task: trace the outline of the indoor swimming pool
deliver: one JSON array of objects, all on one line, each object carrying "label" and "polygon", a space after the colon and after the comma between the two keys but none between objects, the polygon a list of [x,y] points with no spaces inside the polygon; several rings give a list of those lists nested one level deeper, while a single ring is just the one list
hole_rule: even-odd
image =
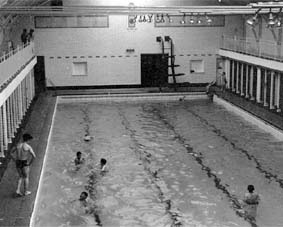
[{"label": "indoor swimming pool", "polygon": [[[54,116],[38,192],[32,217],[31,226],[56,226],[161,227],[181,226],[190,227],[243,227],[252,225],[245,219],[241,205],[248,184],[253,184],[261,197],[256,226],[269,227],[282,226],[283,220],[282,212],[283,208],[283,142],[220,105],[210,102],[207,98],[189,99],[176,97],[171,99],[149,100],[128,99],[123,101],[111,99],[81,100],[65,101],[59,98]],[[81,191],[88,191],[91,202],[92,212],[87,215],[78,202]],[[85,162],[80,168],[76,168],[74,161],[77,151],[81,151]],[[98,166],[101,157],[108,161],[108,171],[102,174]],[[90,141],[84,141],[85,133],[93,137]]]}]

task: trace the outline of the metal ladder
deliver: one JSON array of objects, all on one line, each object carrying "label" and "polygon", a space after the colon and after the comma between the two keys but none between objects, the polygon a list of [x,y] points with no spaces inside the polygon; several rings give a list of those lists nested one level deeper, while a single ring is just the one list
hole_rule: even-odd
[{"label": "metal ladder", "polygon": [[[161,42],[162,48],[162,54],[165,58],[166,57],[170,59],[168,66],[171,70],[171,74],[168,74],[168,77],[172,77],[173,81],[174,92],[175,91],[177,91],[177,82],[176,77],[179,76],[186,75],[183,73],[177,73],[175,72],[175,68],[181,66],[175,64],[175,57],[176,55],[174,53],[174,45],[173,41],[170,36],[164,36],[165,42],[169,42],[169,45],[171,45],[167,48],[165,47],[164,42],[162,38],[163,37],[157,37],[157,42]],[[169,54],[170,55],[166,56],[165,49],[170,49]]]}]

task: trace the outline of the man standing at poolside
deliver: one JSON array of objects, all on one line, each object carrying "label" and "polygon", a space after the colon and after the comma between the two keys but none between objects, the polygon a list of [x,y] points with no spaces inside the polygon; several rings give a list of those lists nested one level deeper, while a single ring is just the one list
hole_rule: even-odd
[{"label": "man standing at poolside", "polygon": [[[29,141],[33,139],[33,137],[29,134],[24,134],[23,137],[23,141],[17,145],[16,150],[15,148],[12,152],[16,151],[16,158],[15,156],[16,167],[19,175],[19,179],[17,188],[16,192],[19,196],[32,194],[31,193],[28,189],[29,185],[29,176],[30,166],[36,156],[32,148],[28,143]],[[21,193],[21,185],[24,180],[24,194]]]}]

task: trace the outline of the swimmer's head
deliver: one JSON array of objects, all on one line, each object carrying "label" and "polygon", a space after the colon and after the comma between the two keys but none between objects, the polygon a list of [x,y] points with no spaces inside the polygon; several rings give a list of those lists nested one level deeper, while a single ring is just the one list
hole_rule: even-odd
[{"label": "swimmer's head", "polygon": [[23,141],[26,142],[33,139],[33,138],[30,134],[26,133],[24,134],[23,135]]},{"label": "swimmer's head", "polygon": [[106,165],[107,162],[106,159],[102,158],[101,159],[100,161],[101,165]]},{"label": "swimmer's head", "polygon": [[253,185],[248,185],[247,189],[251,194],[255,189]]},{"label": "swimmer's head", "polygon": [[79,200],[81,200],[82,201],[87,199],[88,195],[88,193],[84,191],[80,194],[80,196]]},{"label": "swimmer's head", "polygon": [[80,158],[82,154],[79,150],[76,154],[78,158]]}]

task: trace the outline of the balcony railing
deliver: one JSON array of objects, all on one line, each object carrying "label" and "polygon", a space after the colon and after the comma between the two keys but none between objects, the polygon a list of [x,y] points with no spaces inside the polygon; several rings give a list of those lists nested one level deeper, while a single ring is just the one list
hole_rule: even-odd
[{"label": "balcony railing", "polygon": [[280,45],[273,41],[266,40],[262,40],[256,41],[255,39],[249,38],[229,37],[223,36],[220,48],[222,49],[229,50],[237,52],[251,55],[263,58],[268,59],[279,61],[283,61],[283,56],[281,48],[281,45]]},{"label": "balcony railing", "polygon": [[18,48],[12,50],[7,53],[4,53],[0,58],[0,92],[10,83],[17,74],[17,73],[21,71],[31,59],[35,56],[34,53],[34,44],[35,43],[31,42],[24,45],[16,47]]}]

